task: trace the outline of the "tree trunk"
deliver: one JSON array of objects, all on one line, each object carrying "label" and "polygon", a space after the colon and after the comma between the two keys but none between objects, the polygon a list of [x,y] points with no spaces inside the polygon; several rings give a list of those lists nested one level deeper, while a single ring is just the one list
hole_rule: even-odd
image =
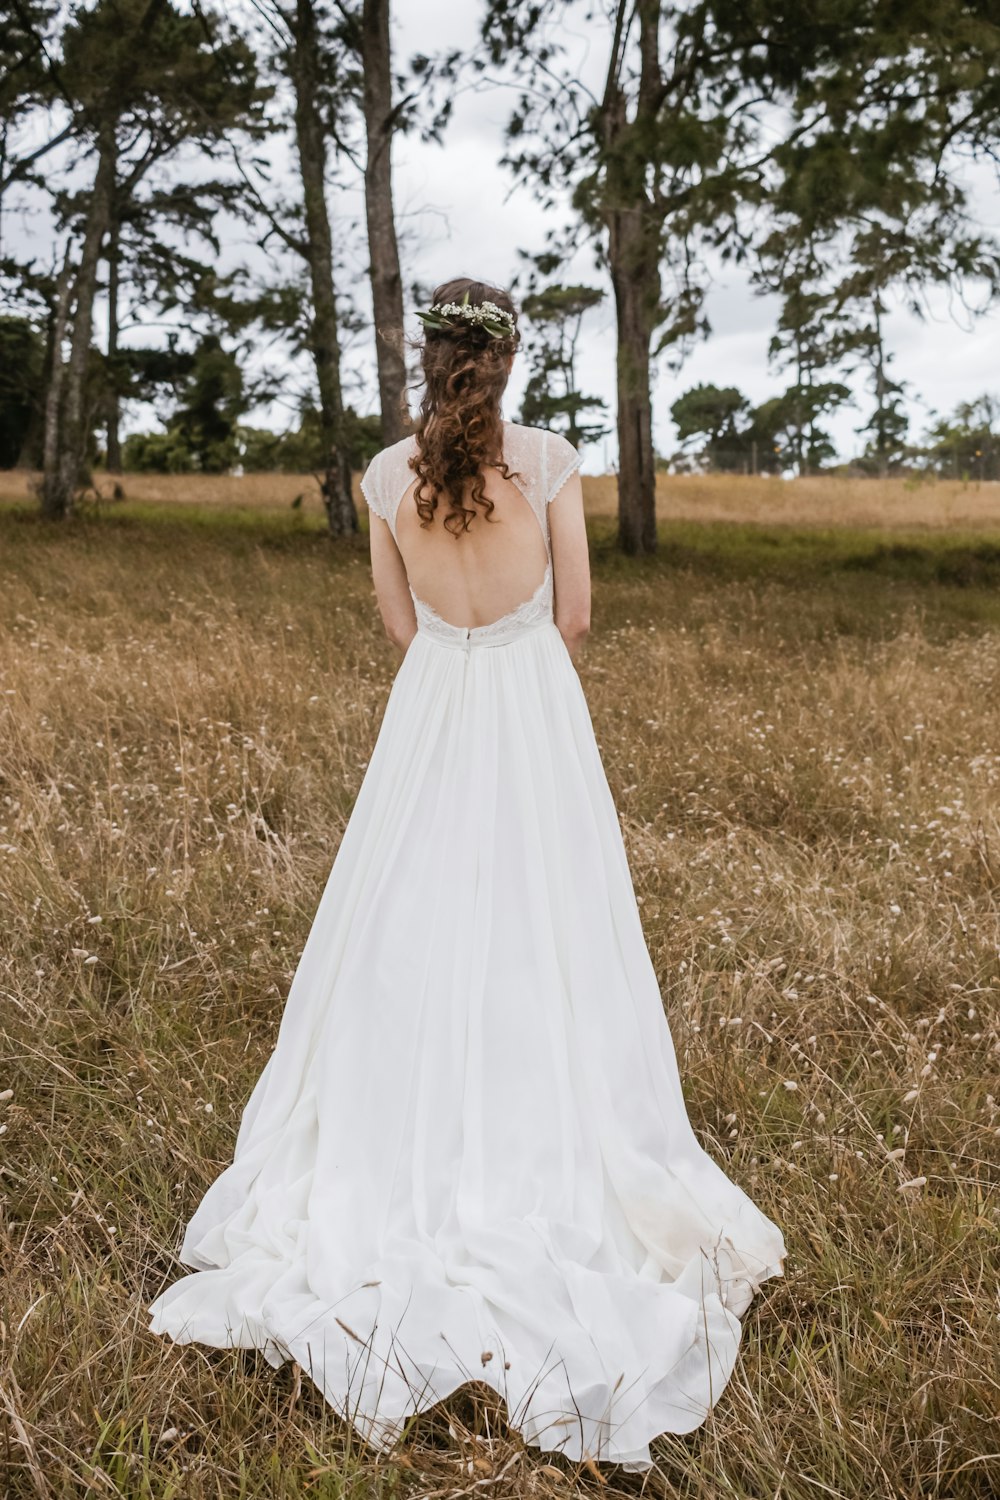
[{"label": "tree trunk", "polygon": [[874,357],[874,379],[876,403],[876,458],[879,478],[886,478],[888,471],[888,446],[884,349],[879,300],[877,295],[873,300],[875,338],[873,351]]},{"label": "tree trunk", "polygon": [[361,29],[367,157],[365,177],[365,196],[383,443],[388,445],[404,437],[409,420],[405,405],[406,370],[403,349],[403,294],[392,198],[391,171],[391,149],[393,132],[392,87],[389,21],[390,0],[364,0]]},{"label": "tree trunk", "polygon": [[73,266],[72,259],[72,243],[67,248],[64,262],[57,281],[55,302],[52,317],[49,375],[45,398],[44,429],[42,463],[43,473],[40,492],[42,514],[57,519],[63,512],[53,509],[48,484],[48,477],[55,474],[57,467],[60,422],[65,368],[63,360],[63,346],[68,325],[72,291]]},{"label": "tree trunk", "polygon": [[69,361],[63,369],[61,361],[61,341],[57,335],[54,344],[56,352],[50,396],[53,421],[46,424],[45,465],[42,493],[42,512],[53,519],[69,514],[87,456],[87,417],[86,386],[100,253],[109,224],[116,165],[115,137],[112,130],[103,132],[99,140],[98,166],[88,208],[83,243],[74,289],[75,303]]},{"label": "tree trunk", "polygon": [[[642,265],[647,258],[641,210],[630,209],[612,214],[609,225],[609,260],[617,314],[617,419],[619,450],[618,498],[618,545],[627,555],[652,554],[657,548],[655,501],[655,461],[652,434],[652,413],[650,367],[650,349],[656,300],[649,297],[649,283],[642,274]],[[654,284],[658,285],[657,264],[654,256]]]},{"label": "tree trunk", "polygon": [[325,471],[320,485],[331,534],[340,537],[357,531],[360,525],[352,494],[350,459],[344,445],[344,411],[341,380],[339,330],[333,278],[332,238],[325,189],[327,155],[325,129],[317,102],[323,81],[316,16],[312,0],[296,0],[290,68],[295,94],[295,129],[303,191],[306,237],[306,250],[313,300],[313,316],[310,342],[317,378]]},{"label": "tree trunk", "polygon": [[618,545],[626,554],[655,553],[657,546],[655,502],[655,459],[652,436],[651,355],[652,334],[660,314],[661,275],[660,266],[665,210],[650,192],[645,142],[656,125],[663,83],[659,52],[660,0],[634,0],[639,23],[640,78],[634,118],[630,121],[622,75],[631,11],[627,0],[618,1],[609,71],[601,111],[606,188],[604,217],[608,232],[608,259],[617,312],[617,416],[619,447],[618,504]]},{"label": "tree trunk", "polygon": [[118,337],[119,331],[118,303],[119,295],[119,225],[117,215],[113,213],[109,237],[108,260],[108,330],[107,353],[106,424],[107,449],[106,464],[108,473],[122,475],[122,458],[120,438],[120,381]]}]

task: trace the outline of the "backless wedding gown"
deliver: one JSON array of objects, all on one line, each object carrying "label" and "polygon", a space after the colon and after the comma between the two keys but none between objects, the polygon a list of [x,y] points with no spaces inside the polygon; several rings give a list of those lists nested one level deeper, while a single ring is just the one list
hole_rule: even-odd
[{"label": "backless wedding gown", "polygon": [[[579,677],[555,623],[548,506],[580,460],[560,435],[505,422],[504,455],[545,536],[550,564],[535,595],[493,624],[468,628],[447,623],[414,595],[418,629],[396,673],[373,751],[290,988],[274,1047],[242,1114],[232,1162],[209,1187],[186,1227],[178,1259],[192,1269],[149,1305],[152,1332],[217,1347],[256,1347],[274,1367],[292,1357],[375,1450],[391,1448],[409,1418],[470,1381],[485,1381],[505,1398],[508,1421],[539,1449],[649,1469],[651,1438],[701,1425],[734,1371],[744,1314],[762,1280],[784,1273],[783,1234],[700,1146],[687,1116],[669,1025],[644,937],[619,824]],[[398,501],[412,482],[413,436],[378,453],[361,480],[367,503],[394,530]]]}]

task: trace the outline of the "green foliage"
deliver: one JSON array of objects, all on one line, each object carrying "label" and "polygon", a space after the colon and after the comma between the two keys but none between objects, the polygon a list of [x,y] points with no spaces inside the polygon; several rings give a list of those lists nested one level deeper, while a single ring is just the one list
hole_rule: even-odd
[{"label": "green foliage", "polygon": [[50,147],[44,142],[29,145],[19,154],[13,149],[17,128],[36,108],[49,108],[57,91],[48,53],[53,25],[58,13],[58,6],[43,0],[19,0],[16,8],[5,7],[0,34],[0,130],[3,148],[0,152],[0,191],[16,179],[38,180],[38,165]]},{"label": "green foliage", "polygon": [[[833,446],[819,422],[846,398],[846,388],[834,381],[810,386],[793,387],[753,409],[739,390],[705,385],[693,387],[674,402],[671,411],[683,447],[666,466],[677,470],[694,467],[723,472],[782,472],[797,462],[801,447],[805,467],[813,471],[822,469],[834,456]],[[987,394],[959,404],[951,417],[938,419],[922,446],[904,444],[905,418],[901,413],[896,427],[890,428],[896,444],[894,463],[911,471],[929,471],[942,477],[972,480],[1000,480],[1000,398]],[[882,471],[879,452],[873,442],[854,465],[873,474]],[[813,438],[802,447],[802,438],[811,431]]]},{"label": "green foliage", "polygon": [[177,336],[171,334],[165,347],[124,347],[119,352],[119,360],[122,372],[123,394],[132,399],[151,402],[165,392],[176,393],[184,379],[190,376],[194,366],[195,352],[178,348]]},{"label": "green foliage", "polygon": [[784,468],[793,463],[800,474],[817,471],[836,456],[836,448],[822,421],[828,415],[852,399],[849,388],[840,381],[819,381],[809,380],[791,385],[772,408],[776,435],[781,442]]},{"label": "green foliage", "polygon": [[974,400],[959,404],[951,417],[939,419],[932,428],[926,452],[929,465],[944,476],[980,480],[1000,481],[1000,400],[988,393]]},{"label": "green foliage", "polygon": [[355,471],[363,469],[379,450],[383,443],[380,416],[376,414],[358,415],[352,407],[346,407],[344,413],[343,442],[348,454],[350,466]]},{"label": "green foliage", "polygon": [[870,386],[875,402],[870,419],[857,430],[868,437],[860,462],[861,466],[883,475],[899,467],[906,459],[908,452],[909,417],[905,409],[906,383],[892,380],[884,369],[893,356],[879,346],[881,342],[881,333],[870,328],[860,330],[859,341],[871,366]]},{"label": "green foliage", "polygon": [[126,472],[167,474],[172,473],[189,473],[195,471],[194,456],[181,435],[175,428],[161,433],[138,432],[128,436],[123,445],[123,467]]},{"label": "green foliage", "polygon": [[[603,291],[591,286],[551,282],[540,287],[533,271],[529,290],[522,301],[522,314],[529,326],[524,348],[530,370],[520,413],[521,422],[562,432],[573,445],[596,441],[608,431],[603,399],[585,395],[578,389],[575,365],[577,347],[585,314],[603,300]],[[533,258],[535,272],[550,274],[555,267],[550,257],[544,255]],[[594,413],[592,420],[586,420],[585,413]]]},{"label": "green foliage", "polygon": [[[283,434],[276,434],[267,430],[242,426],[236,430],[240,465],[247,472],[319,473],[324,469],[325,457],[319,414],[311,405],[304,411],[298,428]],[[381,422],[378,415],[360,416],[350,407],[344,411],[344,441],[352,472],[363,470],[382,445]]]},{"label": "green foliage", "polygon": [[238,419],[246,406],[241,369],[234,355],[223,348],[217,335],[208,335],[200,341],[195,353],[191,373],[181,386],[181,403],[170,425],[175,428],[181,440],[194,457],[196,468],[205,473],[227,472],[236,460],[236,428]]},{"label": "green foliage", "polygon": [[166,0],[100,0],[89,9],[77,9],[63,37],[60,79],[80,110],[82,124],[94,131],[110,121],[126,143],[129,132],[142,132],[146,145],[161,155],[187,140],[209,142],[236,128],[250,128],[262,122],[262,107],[272,91],[258,84],[256,58],[247,40],[224,19],[222,12],[202,7],[188,14]]},{"label": "green foliage", "polygon": [[[184,149],[196,158],[260,133],[270,89],[259,84],[254,50],[221,10],[199,6],[193,11],[167,0],[99,0],[67,10],[61,30],[46,36],[27,3],[18,7],[21,34],[14,34],[15,72],[39,70],[65,124],[35,153],[39,157],[60,141],[68,141],[67,177],[56,177],[50,191],[57,225],[68,247],[62,304],[69,313],[66,337],[71,353],[59,374],[63,397],[49,408],[55,420],[42,496],[52,514],[65,514],[83,477],[94,424],[105,417],[116,432],[118,401],[130,394],[131,360],[116,347],[121,302],[132,312],[166,311],[183,304],[189,313],[219,315],[211,297],[220,281],[214,270],[215,253],[197,255],[198,237],[217,253],[212,219],[222,205],[234,204],[233,187],[209,181],[200,166],[193,174],[198,186],[167,182],[162,167]],[[105,359],[95,361],[90,351],[94,300],[101,295],[100,263],[108,263],[109,345]],[[223,465],[219,433],[189,434],[200,467]],[[9,262],[2,268],[20,292],[37,291],[35,270]],[[16,117],[18,100],[0,87],[0,132],[5,137]],[[54,322],[55,287],[42,288]],[[23,159],[13,176],[27,177],[29,164]],[[38,88],[29,96],[36,107],[44,99]]]},{"label": "green foliage", "polygon": [[0,468],[10,468],[25,460],[33,467],[38,464],[41,433],[41,405],[44,383],[44,342],[35,325],[29,319],[18,317],[0,317]]},{"label": "green foliage", "polygon": [[[123,446],[123,467],[127,472],[170,473],[221,472],[239,468],[248,473],[321,473],[325,462],[319,415],[313,406],[305,409],[298,427],[280,435],[267,429],[227,422],[233,410],[225,405],[225,363],[203,356],[193,367],[189,391],[197,390],[197,400],[190,403],[187,413],[176,412],[164,432],[131,434]],[[376,415],[359,416],[352,408],[346,408],[344,428],[350,468],[355,472],[362,471],[382,445],[380,418]],[[206,450],[197,443],[206,430],[206,424],[216,432],[216,439]],[[202,411],[201,425],[192,420],[193,408]]]},{"label": "green foliage", "polygon": [[869,466],[884,474],[903,460],[906,450],[905,383],[890,377],[884,325],[887,290],[899,289],[913,314],[921,316],[928,289],[946,286],[966,315],[984,312],[1000,288],[1000,246],[982,229],[959,167],[961,149],[973,154],[992,151],[1000,116],[1000,23],[994,6],[942,0],[907,9],[854,0],[849,5],[798,17],[805,44],[815,49],[816,63],[795,79],[792,102],[795,124],[775,152],[769,228],[758,248],[758,284],[783,296],[783,331],[808,335],[805,362],[809,370],[864,369],[873,402],[872,417],[857,430],[866,435]]},{"label": "green foliage", "polygon": [[682,445],[682,452],[674,461],[674,467],[688,467],[693,458],[699,466],[722,472],[779,473],[794,465],[803,470],[818,471],[835,456],[834,446],[820,423],[821,418],[850,397],[846,387],[835,382],[794,386],[754,408],[738,389],[702,384],[688,390],[672,404],[671,411]]},{"label": "green foliage", "polygon": [[747,412],[750,402],[735,386],[693,386],[670,407],[670,412],[683,444],[694,437],[706,437],[715,449],[737,449],[739,441],[739,421]]},{"label": "green foliage", "polygon": [[[167,424],[167,431],[159,434],[135,433],[124,443],[123,464],[128,471],[171,473],[184,472],[225,473],[238,461],[237,422],[246,405],[242,375],[235,355],[224,349],[217,335],[206,335],[192,354],[164,360],[157,372],[162,380],[175,385],[178,403]],[[142,359],[147,369],[157,369],[157,361]],[[136,351],[145,356],[149,351]]]}]

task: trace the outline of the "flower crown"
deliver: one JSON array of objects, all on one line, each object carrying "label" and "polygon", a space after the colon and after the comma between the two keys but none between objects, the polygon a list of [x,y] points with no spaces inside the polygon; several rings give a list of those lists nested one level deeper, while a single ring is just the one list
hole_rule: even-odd
[{"label": "flower crown", "polygon": [[428,311],[417,311],[416,315],[427,328],[435,330],[452,329],[456,326],[453,320],[459,318],[482,329],[493,338],[512,338],[515,331],[515,319],[511,313],[490,301],[483,301],[475,305],[470,305],[468,289],[460,303],[433,304]]}]

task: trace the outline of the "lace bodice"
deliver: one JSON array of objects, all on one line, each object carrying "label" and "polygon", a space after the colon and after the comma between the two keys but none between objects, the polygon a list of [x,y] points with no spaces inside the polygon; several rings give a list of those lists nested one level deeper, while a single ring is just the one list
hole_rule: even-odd
[{"label": "lace bodice", "polygon": [[[410,588],[419,629],[445,644],[464,646],[500,644],[553,619],[554,596],[548,506],[581,462],[577,449],[558,433],[504,421],[503,426],[503,453],[514,482],[535,513],[544,537],[548,561],[544,578],[533,595],[497,620],[473,628],[446,622]],[[370,509],[387,522],[395,539],[396,516],[401,499],[415,479],[408,460],[416,450],[416,438],[412,434],[375,455],[361,479],[361,488]]]}]

